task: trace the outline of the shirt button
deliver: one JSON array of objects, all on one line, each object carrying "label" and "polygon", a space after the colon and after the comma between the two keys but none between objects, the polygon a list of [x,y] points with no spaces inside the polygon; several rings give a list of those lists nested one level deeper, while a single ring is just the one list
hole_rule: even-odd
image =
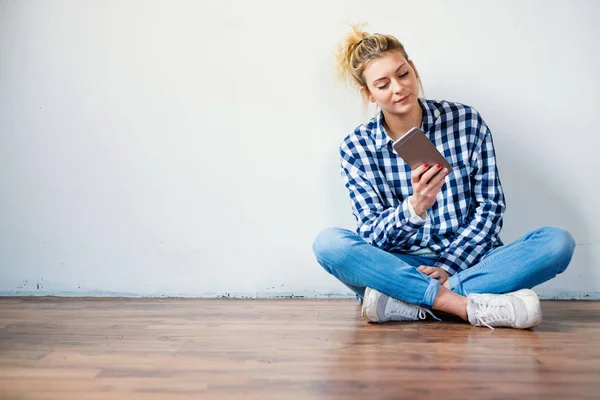
[{"label": "shirt button", "polygon": [[429,241],[430,240],[430,236],[429,235],[425,235],[423,239],[425,240],[423,241]]}]

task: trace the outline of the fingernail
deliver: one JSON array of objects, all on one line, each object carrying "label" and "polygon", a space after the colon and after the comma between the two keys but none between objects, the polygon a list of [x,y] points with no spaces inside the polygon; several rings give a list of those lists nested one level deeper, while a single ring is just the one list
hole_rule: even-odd
[{"label": "fingernail", "polygon": [[438,164],[436,166],[438,169],[442,167],[440,166],[442,165]]},{"label": "fingernail", "polygon": [[427,168],[430,166],[428,164],[424,164],[424,167]]}]

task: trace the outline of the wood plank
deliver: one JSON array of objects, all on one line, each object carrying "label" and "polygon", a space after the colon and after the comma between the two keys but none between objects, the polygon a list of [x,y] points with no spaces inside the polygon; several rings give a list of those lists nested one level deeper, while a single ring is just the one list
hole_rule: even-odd
[{"label": "wood plank", "polygon": [[527,331],[479,328],[455,320],[439,322],[368,324],[361,320],[358,302],[346,299],[324,300],[298,299],[264,300],[199,299],[43,298],[0,298],[0,399],[124,399],[128,397],[139,399],[260,399],[362,399],[366,396],[380,398],[442,398],[514,399],[526,397],[556,399],[597,398],[600,391],[600,301],[543,301],[544,321],[540,327]]}]

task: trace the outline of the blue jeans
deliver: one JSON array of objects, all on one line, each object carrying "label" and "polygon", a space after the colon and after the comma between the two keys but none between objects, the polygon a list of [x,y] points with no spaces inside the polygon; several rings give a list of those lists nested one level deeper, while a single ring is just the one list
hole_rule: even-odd
[{"label": "blue jeans", "polygon": [[[387,252],[368,243],[353,231],[339,228],[328,228],[318,234],[313,246],[313,250],[320,265],[362,298],[366,287],[370,287],[390,296],[423,307],[431,308],[439,288],[440,282],[424,274],[416,269],[422,265],[431,266],[435,264],[435,258]],[[490,293],[497,294],[510,292],[525,288],[531,288],[544,282],[563,272],[570,263],[575,247],[575,243],[570,233],[559,227],[543,227],[529,233],[512,243],[497,248],[491,251],[478,263],[463,271],[456,273],[448,279],[451,291],[464,296],[470,293]]]}]

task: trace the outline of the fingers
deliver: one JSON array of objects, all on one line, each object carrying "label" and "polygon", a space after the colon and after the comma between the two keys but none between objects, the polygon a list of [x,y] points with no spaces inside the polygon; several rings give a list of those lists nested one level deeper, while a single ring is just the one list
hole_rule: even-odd
[{"label": "fingers", "polygon": [[426,184],[426,186],[421,188],[420,193],[421,195],[435,197],[445,182],[445,179],[448,174],[447,168],[438,173],[431,181]]},{"label": "fingers", "polygon": [[430,168],[422,175],[421,180],[425,182],[425,183],[429,183],[432,178],[441,170],[441,166],[442,165],[439,164],[435,165]]},{"label": "fingers", "polygon": [[428,163],[420,166],[413,171],[411,175],[411,181],[415,189],[419,189],[422,191],[426,190],[428,186],[434,187],[438,184],[441,179],[442,182],[449,173],[447,168],[441,169],[440,163],[434,166],[428,167]]},{"label": "fingers", "polygon": [[437,163],[435,166],[429,167],[426,163],[413,170],[411,174],[411,181],[413,190],[413,194],[415,202],[411,203],[414,208],[417,204],[420,210],[426,210],[434,204],[438,193],[444,185],[446,176],[450,173],[448,168],[442,168]]},{"label": "fingers", "polygon": [[430,277],[430,278],[439,280],[442,285],[447,279],[446,275],[442,273],[438,270],[435,271],[427,275]]},{"label": "fingers", "polygon": [[421,266],[417,268],[419,269],[418,270],[423,273],[434,279],[435,279],[439,280],[442,284],[446,281],[448,277],[447,273],[439,267],[425,266]]},{"label": "fingers", "polygon": [[423,173],[426,172],[429,167],[429,165],[427,164],[423,164],[418,167],[412,171],[411,176],[411,180],[413,185],[419,182],[422,178]]},{"label": "fingers", "polygon": [[431,276],[431,274],[435,273],[437,269],[437,267],[423,266],[421,266],[417,269],[421,272],[427,275]]},{"label": "fingers", "polygon": [[445,168],[429,183],[435,187],[437,187],[439,184],[440,188],[445,180],[445,178],[449,175],[449,171],[448,168]]},{"label": "fingers", "polygon": [[437,181],[435,183],[431,189],[433,193],[437,193],[443,186],[445,182],[445,178],[448,174],[447,172],[442,175],[443,174],[439,174],[441,175]]}]

